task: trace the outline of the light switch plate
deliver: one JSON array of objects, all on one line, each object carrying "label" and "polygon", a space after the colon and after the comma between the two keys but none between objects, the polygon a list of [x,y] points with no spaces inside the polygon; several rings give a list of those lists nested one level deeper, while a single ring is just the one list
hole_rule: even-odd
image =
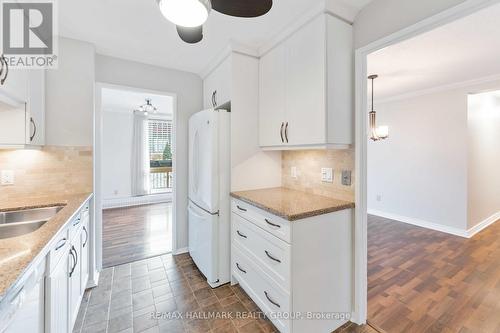
[{"label": "light switch plate", "polygon": [[352,182],[351,175],[351,171],[349,170],[343,170],[342,173],[342,185],[349,186],[351,186]]},{"label": "light switch plate", "polygon": [[333,181],[333,169],[331,168],[322,168],[321,171],[321,181],[323,182],[327,182],[332,183]]},{"label": "light switch plate", "polygon": [[13,185],[14,183],[14,172],[11,170],[1,170],[0,178],[1,180],[1,185]]},{"label": "light switch plate", "polygon": [[297,167],[293,166],[292,168],[291,166],[291,177],[295,179],[299,178],[298,177],[297,171]]}]

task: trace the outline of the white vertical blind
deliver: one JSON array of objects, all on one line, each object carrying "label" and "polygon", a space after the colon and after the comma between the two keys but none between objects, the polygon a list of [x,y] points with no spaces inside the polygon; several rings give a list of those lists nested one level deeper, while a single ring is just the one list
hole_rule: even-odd
[{"label": "white vertical blind", "polygon": [[172,120],[149,119],[148,123],[149,139],[149,146],[150,158],[153,159],[155,155],[158,156],[158,154],[163,154],[166,145],[169,145],[171,148],[172,140]]}]

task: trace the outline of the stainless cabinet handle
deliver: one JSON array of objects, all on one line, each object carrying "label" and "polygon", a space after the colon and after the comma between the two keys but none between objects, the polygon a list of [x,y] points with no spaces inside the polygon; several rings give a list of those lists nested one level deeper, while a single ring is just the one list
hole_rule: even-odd
[{"label": "stainless cabinet handle", "polygon": [[215,90],[214,93],[214,106],[216,107],[218,105],[217,100],[217,90]]},{"label": "stainless cabinet handle", "polygon": [[1,58],[2,60],[5,65],[5,76],[0,80],[0,84],[3,85],[4,85],[5,82],[8,76],[9,72],[9,67],[4,55],[3,54]]},{"label": "stainless cabinet handle", "polygon": [[238,230],[237,229],[237,234],[241,237],[243,238],[247,238],[247,236],[243,234]]},{"label": "stainless cabinet handle", "polygon": [[278,307],[279,308],[280,308],[280,304],[279,304],[271,299],[269,296],[267,291],[264,291],[265,295],[269,302]]},{"label": "stainless cabinet handle", "polygon": [[36,124],[35,123],[32,117],[30,117],[30,122],[33,126],[33,133],[30,137],[30,142],[32,142],[35,137],[37,130]]},{"label": "stainless cabinet handle", "polygon": [[281,263],[281,260],[278,259],[274,257],[266,250],[265,251],[266,255],[272,260],[277,262],[280,263]]},{"label": "stainless cabinet handle", "polygon": [[83,231],[85,231],[85,241],[82,246],[84,249],[86,245],[88,240],[88,232],[85,226],[83,226]]},{"label": "stainless cabinet handle", "polygon": [[73,247],[71,247],[70,250],[70,254],[73,259],[73,263],[69,273],[69,277],[71,277],[73,273],[76,266],[75,263],[76,260],[73,252]]},{"label": "stainless cabinet handle", "polygon": [[241,268],[237,262],[236,264],[237,268],[242,272],[246,274],[247,272],[247,271]]},{"label": "stainless cabinet handle", "polygon": [[0,78],[2,75],[4,70],[4,66],[3,55],[0,58],[0,66],[1,64],[0,71]]},{"label": "stainless cabinet handle", "polygon": [[61,248],[65,245],[67,240],[66,238],[61,238],[63,239],[59,240],[56,246],[55,251],[59,250]]},{"label": "stainless cabinet handle", "polygon": [[243,208],[238,205],[237,204],[237,208],[242,211],[246,212],[248,210],[244,208]]},{"label": "stainless cabinet handle", "polygon": [[72,251],[69,253],[74,253],[74,257],[73,255],[74,260],[74,264],[70,272],[69,276],[71,277],[78,263],[78,254],[74,246],[72,246],[70,251]]},{"label": "stainless cabinet handle", "polygon": [[81,217],[79,217],[73,222],[73,226],[74,226],[78,225],[81,221]]},{"label": "stainless cabinet handle", "polygon": [[213,91],[212,94],[212,106],[215,107],[215,91]]},{"label": "stainless cabinet handle", "polygon": [[280,132],[281,142],[284,143],[283,132],[284,123],[282,121]]},{"label": "stainless cabinet handle", "polygon": [[288,124],[290,123],[286,122],[285,131],[285,138],[287,143],[289,142],[288,137]]},{"label": "stainless cabinet handle", "polygon": [[277,224],[275,224],[271,222],[266,218],[265,219],[266,223],[274,227],[281,228],[281,226]]}]

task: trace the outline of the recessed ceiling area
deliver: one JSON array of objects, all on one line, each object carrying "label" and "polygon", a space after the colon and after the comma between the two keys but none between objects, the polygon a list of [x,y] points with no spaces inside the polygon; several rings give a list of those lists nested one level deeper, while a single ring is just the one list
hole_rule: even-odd
[{"label": "recessed ceiling area", "polygon": [[[227,16],[212,10],[204,27],[204,38],[199,44],[189,45],[181,41],[174,25],[163,17],[155,0],[66,0],[58,2],[60,36],[89,42],[95,45],[97,53],[159,66],[192,72],[199,73],[233,41],[254,48],[260,47],[273,36],[279,33],[300,16],[324,2],[325,0],[274,0],[272,10],[262,17],[250,19]],[[326,0],[340,3],[358,10],[372,0]]]},{"label": "recessed ceiling area", "polygon": [[133,111],[139,109],[140,106],[144,104],[147,98],[151,99],[151,104],[158,109],[158,113],[165,114],[173,114],[173,98],[169,96],[161,95],[156,94],[111,88],[102,88],[102,108],[104,111],[117,112],[124,112],[132,114]]},{"label": "recessed ceiling area", "polygon": [[368,56],[368,74],[378,74],[379,78],[375,82],[375,93],[376,99],[385,99],[414,92],[462,82],[500,75],[500,26],[499,22],[500,14],[500,5],[494,5],[421,35],[378,51]]}]

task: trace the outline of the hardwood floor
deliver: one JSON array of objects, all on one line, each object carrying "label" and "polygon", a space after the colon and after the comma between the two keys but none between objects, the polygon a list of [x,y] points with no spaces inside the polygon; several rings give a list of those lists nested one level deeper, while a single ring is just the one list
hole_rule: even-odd
[{"label": "hardwood floor", "polygon": [[104,210],[103,213],[103,267],[109,267],[121,264],[135,261],[160,255],[170,252],[172,248],[172,203],[161,203],[157,204]]},{"label": "hardwood floor", "polygon": [[389,333],[410,332],[500,332],[500,223],[493,225],[470,239],[455,236],[373,216],[369,216],[368,225],[368,321],[375,327]]}]

